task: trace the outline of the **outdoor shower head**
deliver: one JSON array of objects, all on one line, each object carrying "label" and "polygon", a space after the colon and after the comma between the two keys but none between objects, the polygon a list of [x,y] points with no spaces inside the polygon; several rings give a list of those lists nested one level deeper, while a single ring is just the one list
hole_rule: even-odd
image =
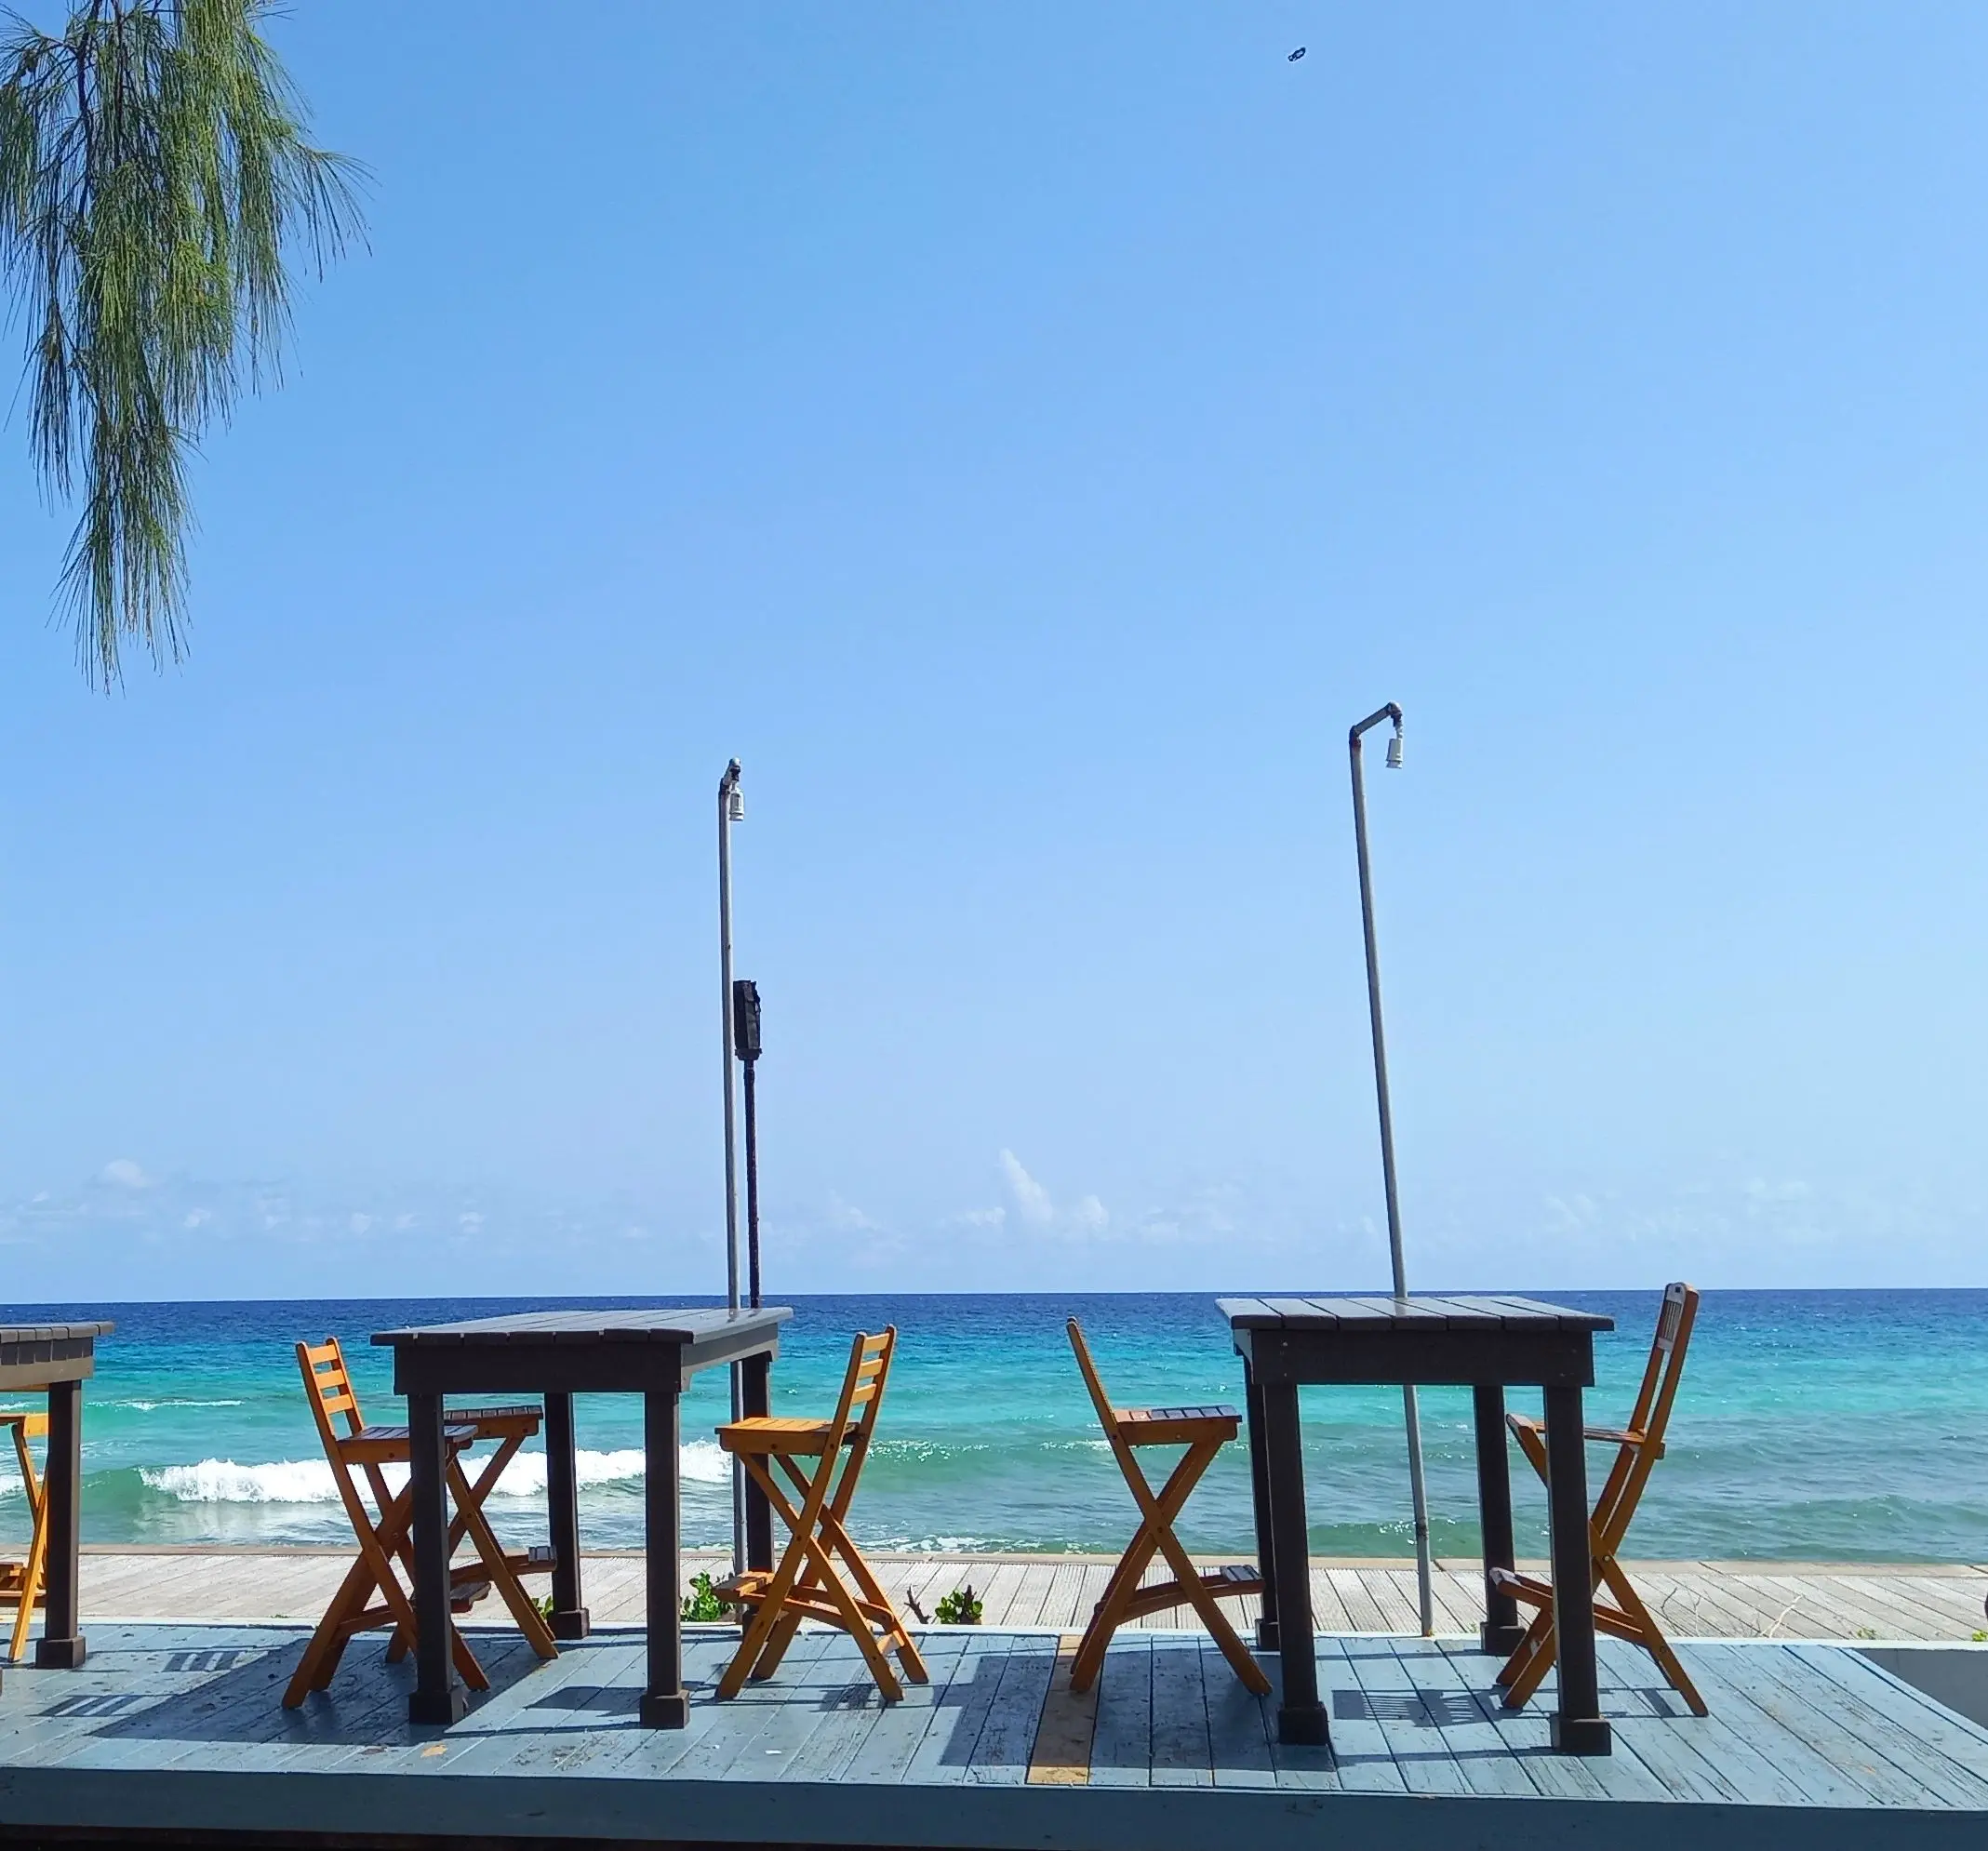
[{"label": "outdoor shower head", "polygon": [[1388,743],[1384,764],[1390,768],[1400,768],[1403,764],[1403,737],[1399,722]]}]

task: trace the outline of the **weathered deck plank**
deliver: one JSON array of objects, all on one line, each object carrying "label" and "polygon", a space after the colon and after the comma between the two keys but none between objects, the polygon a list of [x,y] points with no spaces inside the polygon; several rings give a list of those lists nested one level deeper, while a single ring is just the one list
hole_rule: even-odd
[{"label": "weathered deck plank", "polygon": [[883,1706],[850,1641],[824,1630],[799,1636],[779,1673],[723,1705],[707,1697],[735,1642],[724,1629],[695,1630],[686,1643],[692,1724],[685,1731],[645,1731],[634,1720],[646,1656],[639,1633],[603,1631],[542,1665],[506,1630],[472,1630],[494,1686],[450,1729],[411,1729],[404,1720],[410,1669],[381,1663],[379,1638],[356,1642],[329,1690],[289,1713],[276,1700],[305,1636],[300,1627],[102,1625],[89,1663],[75,1672],[9,1669],[0,1697],[0,1818],[9,1825],[263,1831],[300,1821],[335,1832],[441,1832],[863,1844],[884,1828],[927,1844],[1109,1851],[1163,1842],[1192,1851],[1299,1851],[1327,1841],[1356,1851],[1416,1851],[1489,1840],[1515,1847],[1604,1841],[1649,1851],[1687,1834],[1698,1851],[1798,1841],[1811,1851],[1979,1844],[1988,1825],[1988,1735],[1851,1652],[1821,1645],[1694,1644],[1683,1648],[1715,1712],[1690,1718],[1633,1648],[1603,1645],[1603,1707],[1617,1727],[1616,1754],[1579,1761],[1547,1751],[1548,1705],[1505,1712],[1490,1682],[1495,1661],[1460,1643],[1379,1636],[1322,1638],[1319,1671],[1335,1734],[1333,1750],[1288,1749],[1274,1742],[1274,1700],[1252,1698],[1197,1632],[1128,1632],[1107,1655],[1087,1754],[1063,1742],[1056,1782],[1026,1786],[1059,1641],[1051,1634],[938,1629],[923,1639],[933,1682]]},{"label": "weathered deck plank", "polygon": [[[1960,1565],[1652,1562],[1627,1565],[1660,1621],[1674,1636],[1962,1641],[1982,1624],[1988,1573]],[[287,1618],[315,1621],[349,1559],[338,1550],[98,1550],[84,1551],[83,1596],[86,1619],[221,1621]],[[941,1593],[970,1581],[985,1602],[985,1624],[1000,1628],[1082,1629],[1113,1565],[1109,1557],[1011,1557],[879,1552],[871,1558],[886,1586],[911,1617],[910,1592],[929,1616]],[[1413,1632],[1416,1628],[1413,1571],[1403,1565],[1316,1558],[1312,1565],[1314,1613],[1323,1631]],[[636,1553],[591,1554],[585,1567],[586,1601],[598,1625],[640,1623],[644,1595],[643,1564]],[[1452,1634],[1473,1631],[1483,1612],[1479,1571],[1472,1563],[1441,1563],[1435,1582],[1438,1630]],[[1141,1631],[1194,1630],[1192,1609],[1181,1608],[1142,1618]],[[699,1570],[722,1573],[727,1562],[713,1551],[689,1551],[684,1559],[685,1584]],[[1258,1604],[1253,1598],[1228,1604],[1240,1631],[1253,1630]]]}]

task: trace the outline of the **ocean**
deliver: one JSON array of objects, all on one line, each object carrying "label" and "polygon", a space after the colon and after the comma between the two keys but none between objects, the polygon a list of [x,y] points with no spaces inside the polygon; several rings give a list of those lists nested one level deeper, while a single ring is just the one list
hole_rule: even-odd
[{"label": "ocean", "polygon": [[[1630,1540],[1633,1557],[1988,1562],[1988,1291],[1707,1293],[1670,1436]],[[1077,1314],[1118,1404],[1242,1401],[1241,1371],[1211,1295],[862,1296],[799,1298],[774,1376],[775,1412],[830,1413],[853,1332],[896,1323],[901,1338],[875,1449],[853,1513],[860,1540],[878,1548],[1116,1552],[1136,1513],[1095,1425],[1062,1326]],[[350,1538],[302,1395],[292,1343],[341,1337],[370,1419],[396,1419],[388,1353],[369,1345],[371,1331],[517,1310],[520,1300],[463,1298],[4,1306],[0,1323],[113,1317],[86,1396],[84,1536],[91,1543],[346,1543]],[[1304,1397],[1311,1543],[1318,1554],[1405,1557],[1412,1549],[1399,1391],[1306,1390]],[[641,1542],[641,1410],[631,1397],[598,1397],[579,1404],[582,1532],[594,1547]],[[1421,1403],[1436,1552],[1467,1557],[1477,1546],[1469,1393],[1433,1388]],[[727,1465],[710,1433],[727,1407],[723,1372],[701,1377],[684,1405],[685,1543],[717,1544],[730,1534]],[[1591,1421],[1621,1419],[1647,1356],[1657,1293],[1530,1293],[1613,1315],[1619,1330],[1599,1340]],[[1247,1456],[1239,1444],[1216,1463],[1180,1526],[1191,1549],[1221,1554],[1252,1547]],[[492,1506],[500,1528],[529,1536],[543,1520],[544,1459],[529,1451],[515,1462]],[[1543,1551],[1543,1496],[1514,1456],[1521,1551]],[[9,1457],[0,1461],[0,1541],[25,1529],[25,1501]],[[627,1298],[587,1304],[685,1303]]]}]

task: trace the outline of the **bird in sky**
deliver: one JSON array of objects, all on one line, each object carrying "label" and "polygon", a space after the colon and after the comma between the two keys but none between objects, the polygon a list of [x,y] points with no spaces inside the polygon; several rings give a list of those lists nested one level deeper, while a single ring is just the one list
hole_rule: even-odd
[{"label": "bird in sky", "polygon": [[1307,47],[1301,46],[1288,54],[1288,61],[1292,62],[1298,61],[1305,57]]}]

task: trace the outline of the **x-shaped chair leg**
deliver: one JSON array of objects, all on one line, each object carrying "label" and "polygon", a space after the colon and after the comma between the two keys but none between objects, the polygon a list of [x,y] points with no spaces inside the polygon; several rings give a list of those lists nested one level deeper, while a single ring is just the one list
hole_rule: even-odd
[{"label": "x-shaped chair leg", "polygon": [[[404,1629],[411,1640],[416,1630],[413,1610],[392,1565],[403,1545],[411,1518],[411,1487],[404,1487],[399,1496],[386,1498],[380,1525],[355,1525],[359,1552],[317,1626],[287,1691],[284,1707],[296,1708],[309,1690],[327,1687],[350,1639],[376,1591],[381,1594],[387,1616],[394,1618],[396,1636]],[[488,1679],[460,1632],[451,1625],[451,1651],[457,1669],[472,1689],[487,1689]]]},{"label": "x-shaped chair leg", "polygon": [[1270,1692],[1269,1681],[1241,1642],[1172,1528],[1196,1484],[1221,1449],[1221,1440],[1203,1440],[1191,1445],[1156,1496],[1128,1445],[1117,1450],[1121,1468],[1141,1513],[1141,1524],[1109,1580],[1073,1663],[1070,1688],[1079,1694],[1088,1689],[1101,1669],[1107,1647],[1156,1550],[1175,1574],[1184,1603],[1192,1605],[1246,1687],[1261,1695]]},{"label": "x-shaped chair leg", "polygon": [[558,1651],[545,1621],[514,1573],[459,1460],[451,1458],[447,1468],[449,1485],[458,1504],[459,1516],[490,1580],[538,1658],[548,1660],[558,1657]]},{"label": "x-shaped chair leg", "polygon": [[[521,1448],[524,1435],[515,1433],[503,1437],[470,1488],[471,1500],[480,1511],[500,1478],[505,1468]],[[469,1527],[462,1498],[455,1499],[457,1508],[449,1526],[447,1552],[452,1561]],[[386,1653],[388,1662],[400,1662],[412,1648],[413,1637],[410,1631],[397,1625]],[[411,1538],[404,1534],[395,1553],[412,1579],[414,1569]],[[547,1657],[533,1639],[534,1648],[541,1658]]]},{"label": "x-shaped chair leg", "polygon": [[796,1511],[757,1454],[742,1454],[747,1469],[793,1534],[732,1660],[717,1685],[716,1696],[723,1700],[736,1697],[749,1676],[768,1676],[800,1620],[785,1605],[807,1572],[811,1592],[817,1586],[837,1611],[863,1656],[887,1702],[901,1698],[902,1687],[871,1630],[870,1622],[835,1572],[830,1548],[821,1532],[829,1475],[835,1465],[835,1454],[828,1451],[811,1480],[800,1509]]},{"label": "x-shaped chair leg", "polygon": [[[1591,1599],[1605,1584],[1619,1605],[1619,1616],[1596,1612],[1608,1631],[1628,1638],[1648,1650],[1695,1715],[1706,1715],[1710,1711],[1660,1627],[1617,1560],[1627,1518],[1614,1526],[1614,1534],[1605,1534],[1591,1518],[1589,1527],[1591,1560]],[[1521,1709],[1538,1690],[1556,1660],[1558,1643],[1551,1605],[1538,1609],[1523,1638],[1498,1674],[1497,1683],[1505,1688],[1504,1707]],[[1514,1436],[1543,1482],[1548,1475],[1544,1446],[1534,1431],[1520,1426]]]},{"label": "x-shaped chair leg", "polygon": [[9,1645],[9,1658],[18,1661],[23,1657],[31,1628],[33,1610],[40,1592],[45,1568],[47,1539],[43,1489],[34,1469],[28,1438],[25,1419],[12,1429],[31,1525],[31,1540],[23,1569],[19,1606]]},{"label": "x-shaped chair leg", "polygon": [[[927,1668],[893,1603],[874,1575],[842,1522],[854,1492],[854,1475],[847,1470],[821,1512],[818,1526],[830,1555],[838,1556],[858,1588],[857,1609],[884,1629],[879,1649],[893,1647],[903,1674],[915,1684],[928,1682]],[[750,1676],[755,1681],[772,1676],[800,1624],[802,1616],[790,1610],[777,1622]],[[795,1583],[794,1594],[814,1593],[833,1600],[810,1559]],[[809,1482],[791,1458],[781,1456],[779,1462],[794,1486],[805,1495]]]}]

